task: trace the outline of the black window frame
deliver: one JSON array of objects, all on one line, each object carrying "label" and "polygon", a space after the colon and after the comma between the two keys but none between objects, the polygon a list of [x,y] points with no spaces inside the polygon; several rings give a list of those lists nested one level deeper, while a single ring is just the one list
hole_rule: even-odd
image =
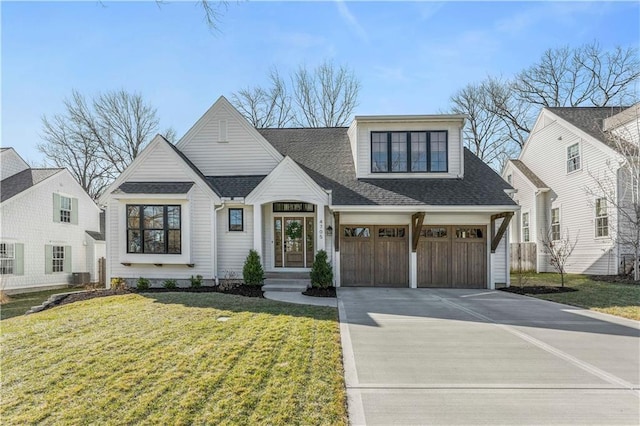
[{"label": "black window frame", "polygon": [[[183,237],[182,206],[179,204],[127,204],[125,209],[126,229],[126,241],[127,247],[126,249],[128,254],[163,255],[182,255],[182,235]],[[145,207],[163,207],[163,226],[161,230],[164,235],[164,252],[145,252],[145,247],[144,230],[154,230],[159,231],[160,229],[144,228],[144,211]],[[168,211],[168,207],[173,207],[178,208],[179,214],[179,224],[178,228],[169,228]],[[169,252],[169,232],[179,230],[179,251]],[[140,236],[140,251],[130,251],[130,231],[138,231]],[[137,207],[139,212],[138,227],[130,227],[129,212],[129,207]]]},{"label": "black window frame", "polygon": [[[244,230],[244,209],[242,208],[229,208],[228,221],[228,226],[229,232],[243,232]],[[231,226],[235,226],[236,225],[232,225],[232,211],[239,211],[240,213],[240,217],[241,221],[240,225],[240,229],[235,229]]]},{"label": "black window frame", "polygon": [[[374,174],[387,174],[391,173],[395,174],[402,173],[449,173],[448,155],[449,153],[448,134],[448,130],[403,130],[401,131],[370,131],[370,171]],[[421,170],[415,171],[411,170],[412,163],[411,154],[411,133],[426,133],[426,165],[427,170]],[[392,133],[404,133],[406,136],[406,154],[407,170],[392,171]],[[431,157],[431,133],[445,133],[445,155],[446,161],[445,166],[445,170],[432,170]],[[386,134],[387,138],[387,171],[378,171],[374,170],[373,151],[373,134]]]}]

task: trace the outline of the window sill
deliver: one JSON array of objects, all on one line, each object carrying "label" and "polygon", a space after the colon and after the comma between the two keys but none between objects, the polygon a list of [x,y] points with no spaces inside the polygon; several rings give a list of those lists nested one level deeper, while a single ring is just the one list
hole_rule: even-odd
[{"label": "window sill", "polygon": [[567,176],[570,175],[576,174],[582,171],[584,169],[580,168],[572,171],[567,171],[566,174]]}]

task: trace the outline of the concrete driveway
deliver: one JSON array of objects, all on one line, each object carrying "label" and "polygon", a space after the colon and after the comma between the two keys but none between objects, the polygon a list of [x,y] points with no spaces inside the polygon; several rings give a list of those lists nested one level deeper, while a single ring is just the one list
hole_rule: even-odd
[{"label": "concrete driveway", "polygon": [[338,298],[350,420],[355,425],[480,424],[553,424],[640,425],[640,323],[563,305],[497,291],[478,290],[340,288]]}]

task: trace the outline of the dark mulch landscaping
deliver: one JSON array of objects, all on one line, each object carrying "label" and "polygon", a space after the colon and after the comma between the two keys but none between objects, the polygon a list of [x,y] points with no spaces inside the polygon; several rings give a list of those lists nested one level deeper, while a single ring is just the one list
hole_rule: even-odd
[{"label": "dark mulch landscaping", "polygon": [[566,287],[550,286],[526,286],[522,287],[514,286],[499,289],[506,292],[524,295],[551,294],[570,292],[579,291],[575,288]]},{"label": "dark mulch landscaping", "polygon": [[154,287],[144,290],[131,289],[117,290],[110,289],[106,290],[87,291],[68,295],[54,304],[55,306],[62,305],[95,298],[133,293],[154,293],[177,292],[200,293],[207,293],[212,292],[238,295],[248,297],[254,297],[263,298],[262,286],[249,286],[244,284],[229,288],[222,288],[219,286],[205,286],[194,288],[179,288],[171,289]]},{"label": "dark mulch landscaping", "polygon": [[640,282],[634,280],[632,275],[591,275],[590,278],[595,281],[607,282],[616,283],[630,284],[634,284],[638,285]]},{"label": "dark mulch landscaping", "polygon": [[304,295],[316,297],[336,297],[336,291],[335,287],[321,288],[311,287],[302,293]]}]

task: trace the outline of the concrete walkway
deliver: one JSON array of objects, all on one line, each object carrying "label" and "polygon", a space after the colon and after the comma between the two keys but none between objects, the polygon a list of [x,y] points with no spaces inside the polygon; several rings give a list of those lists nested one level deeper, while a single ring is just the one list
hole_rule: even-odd
[{"label": "concrete walkway", "polygon": [[553,424],[640,425],[640,323],[559,304],[497,291],[477,290],[340,288],[338,292],[340,321],[350,420],[353,425],[416,425],[420,424],[493,425],[549,425]]},{"label": "concrete walkway", "polygon": [[335,298],[316,297],[306,296],[299,292],[270,291],[265,291],[263,296],[267,299],[292,303],[319,306],[337,307],[337,299]]}]

